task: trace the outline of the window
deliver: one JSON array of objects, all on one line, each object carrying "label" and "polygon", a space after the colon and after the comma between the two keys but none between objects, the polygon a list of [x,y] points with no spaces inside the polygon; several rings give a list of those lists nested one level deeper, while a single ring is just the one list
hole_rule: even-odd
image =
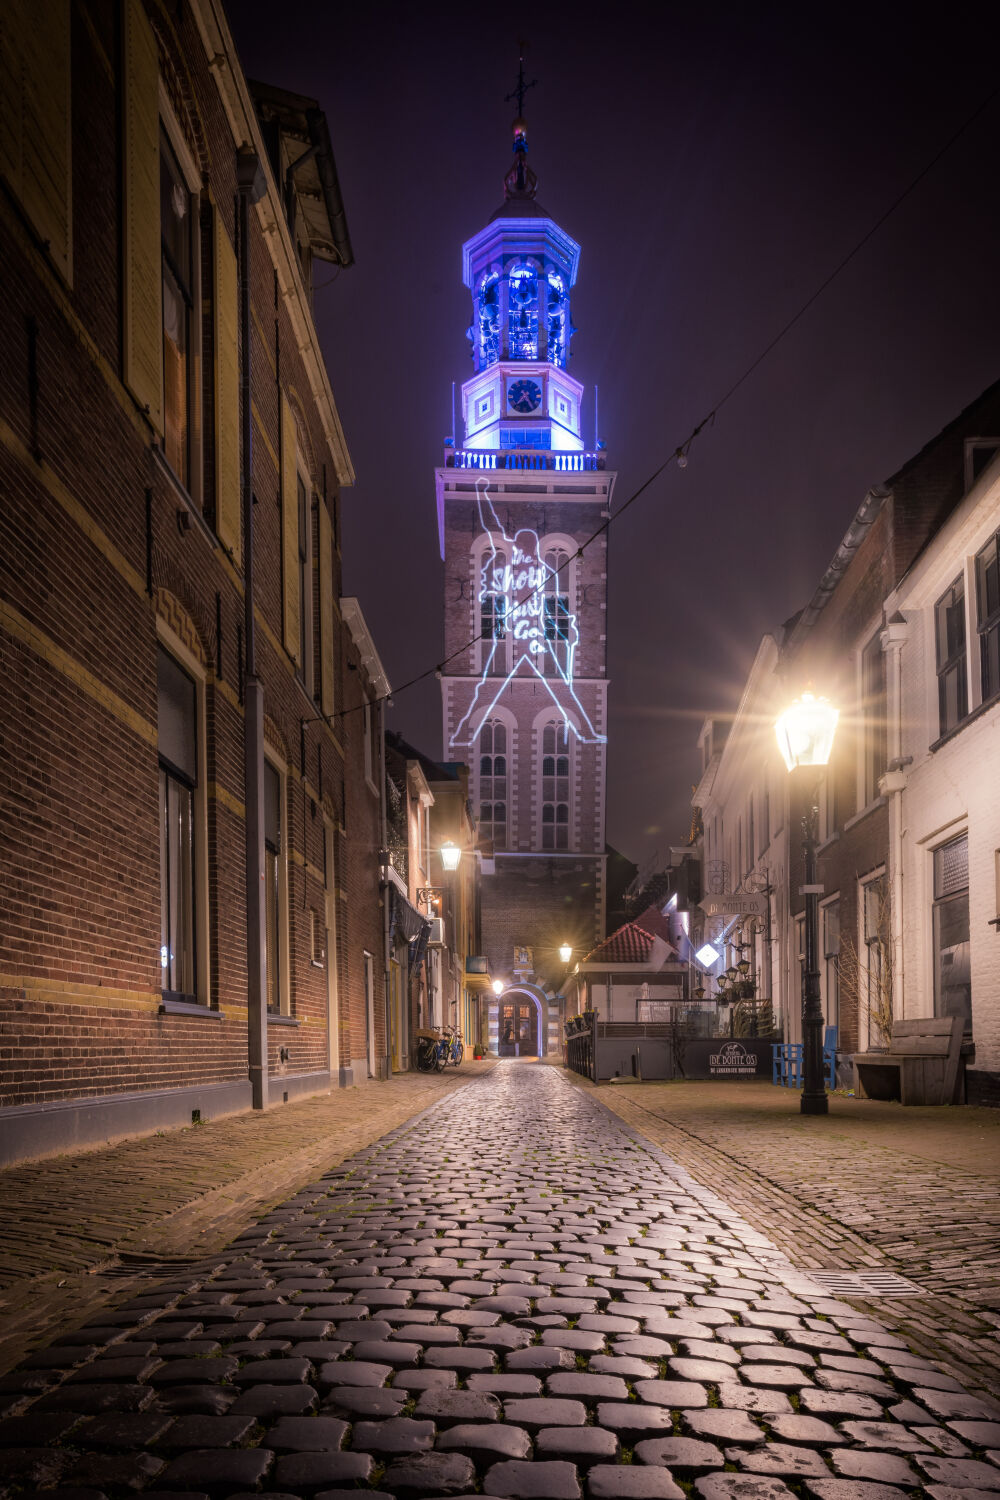
[{"label": "window", "polygon": [[299,582],[298,597],[300,654],[296,665],[297,676],[309,687],[313,671],[314,652],[310,628],[312,596],[312,581],[309,565],[310,539],[311,531],[307,489],[300,473],[297,477],[298,533],[297,544]]},{"label": "window", "polygon": [[954,728],[968,713],[966,659],[966,637],[964,581],[960,575],[935,605],[935,629],[939,708],[939,730],[942,735]]},{"label": "window", "polygon": [[507,647],[508,623],[507,619],[508,601],[504,586],[507,563],[506,554],[498,551],[494,557],[485,559],[483,566],[483,586],[481,590],[480,615],[480,631],[483,668],[493,675],[505,676],[507,668]]},{"label": "window", "polygon": [[501,449],[549,449],[551,442],[551,428],[544,427],[535,429],[518,428],[509,430],[501,428],[499,438]]},{"label": "window", "polygon": [[195,896],[195,796],[198,779],[197,733],[197,691],[195,682],[163,648],[158,649],[158,707],[159,801],[161,840],[161,988],[167,997],[193,1003],[197,1002]]},{"label": "window", "polygon": [[364,771],[367,782],[374,788],[375,784],[374,751],[374,713],[372,701],[365,695],[362,705],[362,720]]},{"label": "window", "polygon": [[269,1014],[280,1014],[283,976],[281,946],[283,873],[282,868],[282,789],[280,773],[268,762],[264,764],[265,925],[267,1010]]},{"label": "window", "polygon": [[484,840],[492,840],[495,849],[505,849],[507,845],[508,771],[508,730],[504,723],[495,719],[486,721],[480,734],[479,783],[479,835]]},{"label": "window", "polygon": [[499,276],[494,271],[483,280],[478,293],[478,347],[479,359],[477,368],[483,369],[497,362],[500,356],[500,319]]},{"label": "window", "polygon": [[879,796],[879,779],[886,770],[886,685],[884,656],[881,649],[880,634],[876,634],[862,651],[861,674],[863,734],[863,785],[862,806],[866,807]]},{"label": "window", "polygon": [[543,612],[545,649],[544,670],[547,675],[570,675],[570,639],[569,556],[565,549],[558,547],[547,551],[544,558],[546,572],[544,585]]},{"label": "window", "polygon": [[562,723],[550,722],[542,730],[542,848],[548,850],[564,850],[569,848],[569,809],[570,757],[566,733]]},{"label": "window", "polygon": [[1000,692],[1000,533],[993,536],[976,558],[977,621],[980,644],[981,685],[982,701],[987,702]]},{"label": "window", "polygon": [[534,360],[538,358],[538,295],[537,278],[534,268],[526,263],[513,266],[509,274],[508,300],[509,304],[509,358],[513,360]]},{"label": "window", "polygon": [[550,362],[559,367],[565,366],[566,357],[566,333],[568,305],[564,278],[557,272],[549,271],[547,275],[546,304],[546,322],[547,354]]},{"label": "window", "polygon": [[821,932],[823,963],[821,979],[824,1017],[828,1026],[839,1026],[839,965],[840,943],[840,903],[837,897],[821,907]]},{"label": "window", "polygon": [[969,900],[969,862],[968,837],[965,833],[934,850],[933,952],[934,956],[934,1010],[937,1017],[962,1016],[966,1031],[971,1031],[971,978]]},{"label": "window", "polygon": [[891,938],[888,885],[884,871],[860,886],[860,910],[862,934],[862,995],[865,1017],[859,1017],[859,1028],[866,1017],[867,1033],[867,1046],[886,1046],[890,1038],[893,1009],[893,995]]},{"label": "window", "polygon": [[188,489],[191,485],[191,430],[193,317],[194,313],[194,272],[192,218],[192,197],[170,142],[161,127],[160,142],[160,210],[162,278],[164,454],[176,476]]}]

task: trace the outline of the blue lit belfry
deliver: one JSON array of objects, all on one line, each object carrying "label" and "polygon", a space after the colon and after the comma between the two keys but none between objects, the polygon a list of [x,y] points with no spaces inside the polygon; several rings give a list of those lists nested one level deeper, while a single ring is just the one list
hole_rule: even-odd
[{"label": "blue lit belfry", "polygon": [[505,983],[490,1015],[490,1044],[506,1055],[544,1055],[561,1047],[558,992],[567,969],[558,952],[567,943],[580,959],[603,937],[605,898],[605,803],[607,736],[606,616],[607,540],[600,527],[609,514],[614,482],[597,429],[597,399],[567,369],[573,337],[570,300],[580,261],[580,247],[539,205],[523,115],[524,75],[522,62],[513,132],[513,162],[504,176],[504,203],[462,248],[462,271],[473,304],[468,336],[474,372],[460,387],[461,432],[452,431],[435,477],[440,548],[445,565],[445,654],[441,675],[445,757],[468,762],[483,868],[483,934],[491,974]]}]

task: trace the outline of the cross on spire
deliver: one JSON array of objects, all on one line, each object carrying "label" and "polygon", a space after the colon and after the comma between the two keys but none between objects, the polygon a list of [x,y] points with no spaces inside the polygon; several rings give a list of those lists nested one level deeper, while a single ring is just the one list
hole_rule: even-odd
[{"label": "cross on spire", "polygon": [[505,103],[516,99],[519,118],[523,116],[524,106],[524,96],[529,89],[537,84],[537,79],[525,81],[524,56],[527,46],[525,40],[519,40],[519,69],[517,87],[505,96]]}]

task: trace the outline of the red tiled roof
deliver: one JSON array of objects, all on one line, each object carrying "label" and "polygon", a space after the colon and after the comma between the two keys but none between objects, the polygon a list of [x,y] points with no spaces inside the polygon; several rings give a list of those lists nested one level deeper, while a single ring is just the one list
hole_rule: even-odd
[{"label": "red tiled roof", "polygon": [[[669,942],[669,927],[656,908],[652,907],[638,918],[625,924],[589,953],[583,961],[587,963],[647,963],[650,959],[656,937]],[[670,944],[671,956],[675,956],[676,949]]]}]

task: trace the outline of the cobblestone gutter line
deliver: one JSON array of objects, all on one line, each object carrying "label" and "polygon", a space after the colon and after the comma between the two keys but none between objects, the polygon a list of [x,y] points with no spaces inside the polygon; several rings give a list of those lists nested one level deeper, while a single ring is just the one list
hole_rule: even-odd
[{"label": "cobblestone gutter line", "polygon": [[961,1183],[953,1168],[930,1170],[926,1161],[870,1146],[863,1152],[830,1139],[808,1140],[771,1122],[755,1131],[742,1120],[738,1130],[717,1124],[711,1133],[724,1136],[727,1148],[695,1131],[689,1116],[683,1126],[638,1101],[640,1090],[623,1086],[599,1090],[569,1072],[566,1077],[655,1144],[764,1233],[801,1269],[859,1270],[884,1267],[914,1280],[931,1294],[926,1297],[855,1302],[905,1339],[916,1354],[935,1360],[969,1388],[992,1397],[1000,1394],[1000,1315],[996,1312],[1000,1246],[1000,1215],[995,1184],[972,1173]]}]

